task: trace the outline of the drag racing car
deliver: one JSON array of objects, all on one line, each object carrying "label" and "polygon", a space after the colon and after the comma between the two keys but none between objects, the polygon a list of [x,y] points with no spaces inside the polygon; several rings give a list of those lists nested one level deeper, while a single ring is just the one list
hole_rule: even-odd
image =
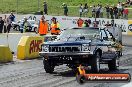
[{"label": "drag racing car", "polygon": [[38,53],[44,58],[43,62],[45,71],[48,73],[52,73],[54,70],[55,66],[59,66],[60,65],[65,64],[69,67],[73,69],[76,69],[80,64],[84,66],[91,66],[91,71],[94,72],[99,72],[101,67],[100,68],[100,64],[108,64],[109,70],[114,70],[118,69],[119,65],[119,59],[122,53],[122,48],[120,34],[122,32],[115,32],[117,29],[117,31],[122,29],[114,28],[114,34],[116,35],[113,35],[113,32],[108,31],[113,29],[113,28],[109,29],[105,28],[100,28],[88,27],[86,28],[79,28],[65,29],[55,40],[46,42],[43,44],[42,45],[42,51]]}]

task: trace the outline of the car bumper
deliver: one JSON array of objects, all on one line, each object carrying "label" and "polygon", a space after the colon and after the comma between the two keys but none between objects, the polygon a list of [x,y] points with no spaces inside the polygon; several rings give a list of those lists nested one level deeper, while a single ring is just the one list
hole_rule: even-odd
[{"label": "car bumper", "polygon": [[69,56],[80,55],[84,56],[82,55],[90,55],[94,53],[89,51],[87,52],[39,52],[39,55],[42,56]]}]

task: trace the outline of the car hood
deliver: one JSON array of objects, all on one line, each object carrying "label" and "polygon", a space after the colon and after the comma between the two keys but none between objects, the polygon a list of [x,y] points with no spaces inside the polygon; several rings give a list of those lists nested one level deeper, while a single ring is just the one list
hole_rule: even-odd
[{"label": "car hood", "polygon": [[68,46],[67,45],[69,46],[74,45],[78,45],[87,44],[94,45],[99,46],[97,45],[102,46],[107,46],[112,45],[115,43],[112,41],[101,41],[97,40],[93,41],[89,40],[86,40],[82,41],[52,41],[44,42],[45,45],[49,45],[60,46],[66,46],[64,45]]},{"label": "car hood", "polygon": [[45,45],[60,45],[58,46],[63,45],[63,46],[66,45],[78,45],[87,44],[91,43],[91,40],[86,40],[88,41],[52,41],[44,42]]}]

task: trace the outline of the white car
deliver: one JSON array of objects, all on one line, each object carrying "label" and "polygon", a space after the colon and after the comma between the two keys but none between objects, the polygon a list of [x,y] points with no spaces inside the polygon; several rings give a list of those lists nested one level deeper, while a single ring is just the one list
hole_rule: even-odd
[{"label": "white car", "polygon": [[[38,22],[37,22],[34,20],[26,20],[28,21],[30,25],[29,26],[31,32],[37,32],[38,28]],[[23,29],[23,25],[24,19],[21,20],[17,21],[19,22],[12,22],[12,25],[13,29],[17,30],[18,31],[22,29]]]}]

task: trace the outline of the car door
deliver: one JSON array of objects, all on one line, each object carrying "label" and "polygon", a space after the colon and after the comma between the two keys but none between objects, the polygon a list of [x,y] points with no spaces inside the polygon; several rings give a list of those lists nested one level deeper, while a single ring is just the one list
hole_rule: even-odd
[{"label": "car door", "polygon": [[102,41],[100,45],[100,46],[102,50],[102,58],[104,58],[109,59],[110,57],[110,59],[113,58],[114,54],[113,56],[114,52],[112,50],[114,49],[112,48],[110,43],[112,42],[108,39],[111,38],[112,38],[112,37],[109,31],[105,30],[106,29],[101,29],[100,32],[100,34]]}]

